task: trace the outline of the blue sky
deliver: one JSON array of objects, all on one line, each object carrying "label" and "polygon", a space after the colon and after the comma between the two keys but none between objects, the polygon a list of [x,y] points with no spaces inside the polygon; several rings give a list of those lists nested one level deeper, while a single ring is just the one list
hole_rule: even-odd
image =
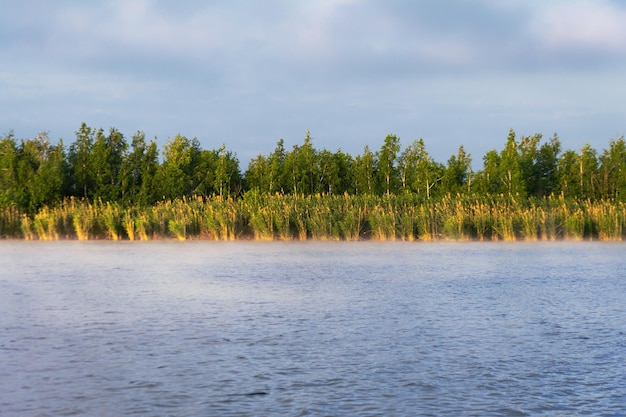
[{"label": "blue sky", "polygon": [[129,138],[139,129],[161,144],[178,133],[199,139],[205,149],[217,148],[223,143],[238,155],[244,170],[252,156],[271,152],[281,137],[288,148],[301,143],[308,128],[316,148],[360,154],[365,145],[378,149],[388,133],[398,134],[403,145],[422,137],[431,155],[442,163],[463,144],[477,166],[488,149],[502,149],[510,127],[519,135],[543,134],[547,138],[558,132],[565,149],[578,149],[588,142],[600,152],[626,129],[626,2],[605,0],[325,0],[204,1],[124,0],[115,1],[43,0],[0,0],[0,136],[13,130],[17,139],[33,137],[42,130],[70,145],[82,121],[93,127],[117,128]]}]

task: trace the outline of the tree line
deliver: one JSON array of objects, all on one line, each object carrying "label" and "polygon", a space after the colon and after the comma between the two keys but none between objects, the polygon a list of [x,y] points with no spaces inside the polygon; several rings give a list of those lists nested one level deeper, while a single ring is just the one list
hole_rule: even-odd
[{"label": "tree line", "polygon": [[159,150],[155,141],[147,141],[143,132],[136,132],[129,141],[121,132],[111,127],[108,132],[90,127],[83,123],[76,133],[76,139],[66,148],[62,140],[53,145],[45,132],[32,139],[16,140],[11,132],[0,140],[0,206],[12,206],[25,213],[34,214],[42,208],[56,206],[68,198],[116,203],[126,206],[148,206],[185,197],[220,198],[239,198],[249,191],[260,194],[305,196],[326,195],[377,196],[410,195],[420,201],[439,200],[447,196],[472,196],[479,198],[494,196],[512,196],[522,200],[556,195],[566,199],[626,202],[626,143],[622,136],[611,141],[601,153],[586,144],[580,151],[563,150],[557,134],[545,141],[541,134],[519,137],[510,129],[503,149],[489,151],[483,158],[482,170],[472,171],[472,157],[463,146],[444,163],[437,162],[430,156],[422,139],[415,140],[403,148],[399,137],[389,134],[377,150],[365,146],[362,154],[353,156],[340,150],[334,151],[316,149],[308,130],[302,143],[287,149],[281,138],[273,151],[253,158],[243,173],[235,153],[222,146],[216,149],[203,149],[197,139],[176,135]]}]

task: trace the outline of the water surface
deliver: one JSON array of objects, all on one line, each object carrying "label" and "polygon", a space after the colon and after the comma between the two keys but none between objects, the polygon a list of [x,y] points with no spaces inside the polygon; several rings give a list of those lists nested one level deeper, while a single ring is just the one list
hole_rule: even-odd
[{"label": "water surface", "polygon": [[626,245],[597,243],[391,243],[127,242],[40,242],[0,241],[0,415],[15,416],[305,416],[443,416],[523,416],[626,416]]}]

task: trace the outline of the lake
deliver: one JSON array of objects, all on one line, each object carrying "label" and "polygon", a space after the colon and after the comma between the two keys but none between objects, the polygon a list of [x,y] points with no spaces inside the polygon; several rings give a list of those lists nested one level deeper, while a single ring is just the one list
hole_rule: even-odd
[{"label": "lake", "polygon": [[48,242],[0,241],[0,416],[626,416],[626,245],[621,243],[575,242],[541,243],[211,242]]}]

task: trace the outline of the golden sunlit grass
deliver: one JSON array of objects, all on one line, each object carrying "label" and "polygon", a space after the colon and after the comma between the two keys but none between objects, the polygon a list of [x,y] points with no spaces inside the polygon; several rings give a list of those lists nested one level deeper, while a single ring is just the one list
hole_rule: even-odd
[{"label": "golden sunlit grass", "polygon": [[262,240],[343,240],[354,241],[364,239],[387,241],[393,240],[414,241],[454,240],[549,241],[562,239],[573,240],[594,239],[606,241],[623,240],[626,217],[626,204],[607,200],[593,201],[566,200],[558,196],[528,200],[502,195],[493,197],[447,196],[434,200],[425,200],[410,194],[394,196],[304,195],[263,194],[251,190],[239,199],[221,197],[180,199],[165,201],[147,207],[124,207],[120,204],[98,201],[92,202],[70,198],[53,207],[43,207],[32,216],[20,212],[14,206],[0,207],[0,237],[45,240],[70,239],[86,240],[91,239],[128,240],[169,239],[187,240],[192,239],[223,240],[247,239]]}]

